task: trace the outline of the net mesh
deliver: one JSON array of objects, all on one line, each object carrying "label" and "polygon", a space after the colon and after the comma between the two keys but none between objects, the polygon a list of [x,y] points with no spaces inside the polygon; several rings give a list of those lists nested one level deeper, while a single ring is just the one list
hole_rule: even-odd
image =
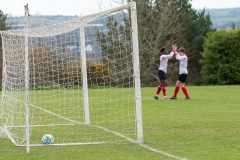
[{"label": "net mesh", "polygon": [[[126,5],[91,15],[79,17],[70,21],[62,22],[57,22],[46,20],[33,16],[29,16],[28,36],[29,88],[30,144],[35,145],[41,144],[41,139],[44,134],[53,134],[55,144],[93,143],[98,142],[125,142],[129,138],[136,140],[136,125],[133,78],[132,44],[129,5]],[[25,145],[26,141],[26,111],[25,104],[26,100],[25,83],[25,36],[27,32],[23,29],[2,32],[4,54],[3,61],[3,86],[1,112],[2,112],[2,119],[1,132],[6,133],[11,140],[17,145]],[[84,44],[86,49],[89,110],[90,116],[90,125],[85,124],[85,117],[82,86],[82,75],[81,48]],[[80,35],[80,26],[84,25],[85,35]],[[85,44],[80,43],[81,36],[85,36]]]}]

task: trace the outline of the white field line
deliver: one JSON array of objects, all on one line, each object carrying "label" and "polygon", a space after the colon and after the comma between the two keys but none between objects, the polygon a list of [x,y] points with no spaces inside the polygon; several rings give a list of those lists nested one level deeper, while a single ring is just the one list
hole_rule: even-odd
[{"label": "white field line", "polygon": [[126,139],[131,142],[134,143],[135,143],[141,146],[154,152],[156,152],[172,158],[180,160],[186,160],[188,159],[177,157],[179,156],[175,156],[169,153],[161,151],[162,150],[158,150],[149,146],[143,144],[139,144],[137,141],[123,135],[114,131],[109,130],[103,127],[99,126],[91,125],[94,126],[97,128],[103,129],[104,131],[112,133]]},{"label": "white field line", "polygon": [[166,152],[164,152],[160,150],[158,150],[149,146],[142,144],[138,144],[141,146],[154,152],[156,152],[164,155],[175,159],[182,160],[188,160],[186,158],[182,158],[171,154]]},{"label": "white field line", "polygon": [[68,118],[61,116],[50,111],[36,106],[31,104],[29,105],[45,112],[58,117],[71,122],[79,124],[83,124],[85,123],[78,122],[74,120],[72,120]]},{"label": "white field line", "polygon": [[[114,131],[112,131],[106,128],[100,126],[92,125],[93,126],[97,128],[103,129],[104,131],[112,133],[126,139],[127,140],[133,143],[135,143],[141,146],[154,152],[159,153],[172,158],[180,160],[187,160],[187,159],[176,156],[166,152],[164,152],[143,144],[139,144],[137,141],[123,135]],[[72,120],[70,119],[59,115],[45,109],[32,105],[30,105],[38,109],[50,114],[58,117],[69,121],[75,123],[79,124],[83,124],[85,123],[78,122],[74,120]],[[98,143],[97,141],[96,143]]]}]

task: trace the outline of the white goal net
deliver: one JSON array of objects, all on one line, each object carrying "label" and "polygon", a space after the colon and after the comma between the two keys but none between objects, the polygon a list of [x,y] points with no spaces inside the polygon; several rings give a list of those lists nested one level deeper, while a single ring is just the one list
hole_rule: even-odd
[{"label": "white goal net", "polygon": [[140,82],[140,77],[138,53],[136,10],[135,2],[94,14],[78,17],[70,21],[58,22],[46,20],[33,16],[29,16],[27,6],[25,6],[25,29],[11,30],[1,32],[3,45],[3,73],[1,107],[1,133],[4,133],[16,146],[26,146],[29,153],[29,146],[42,146],[41,139],[44,134],[52,134],[55,140],[53,145],[75,145],[82,144],[123,143],[129,141],[143,143]]}]

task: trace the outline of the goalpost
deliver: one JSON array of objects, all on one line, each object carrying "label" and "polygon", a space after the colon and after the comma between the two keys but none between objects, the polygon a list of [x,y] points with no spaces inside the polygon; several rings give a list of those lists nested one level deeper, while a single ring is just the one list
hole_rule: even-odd
[{"label": "goalpost", "polygon": [[61,22],[52,21],[29,15],[27,4],[25,7],[25,25],[24,29],[1,31],[3,52],[3,66],[2,93],[0,110],[1,114],[0,133],[4,133],[16,146],[26,146],[27,152],[30,152],[30,146],[45,146],[41,143],[41,139],[44,134],[52,134],[54,137],[54,144],[49,145],[72,145],[91,144],[114,143],[143,143],[142,110],[141,97],[140,74],[137,23],[136,4],[134,1],[128,4],[86,16],[77,17],[72,20]]}]

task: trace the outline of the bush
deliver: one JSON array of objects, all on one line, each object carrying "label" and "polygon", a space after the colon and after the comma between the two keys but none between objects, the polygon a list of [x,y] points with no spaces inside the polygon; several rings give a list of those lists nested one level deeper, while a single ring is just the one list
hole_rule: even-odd
[{"label": "bush", "polygon": [[202,55],[204,59],[199,62],[201,62],[203,67],[202,68],[201,72],[205,84],[240,84],[240,29],[230,29],[228,30],[220,30],[216,32],[210,32],[205,39],[203,47],[204,49]]}]

